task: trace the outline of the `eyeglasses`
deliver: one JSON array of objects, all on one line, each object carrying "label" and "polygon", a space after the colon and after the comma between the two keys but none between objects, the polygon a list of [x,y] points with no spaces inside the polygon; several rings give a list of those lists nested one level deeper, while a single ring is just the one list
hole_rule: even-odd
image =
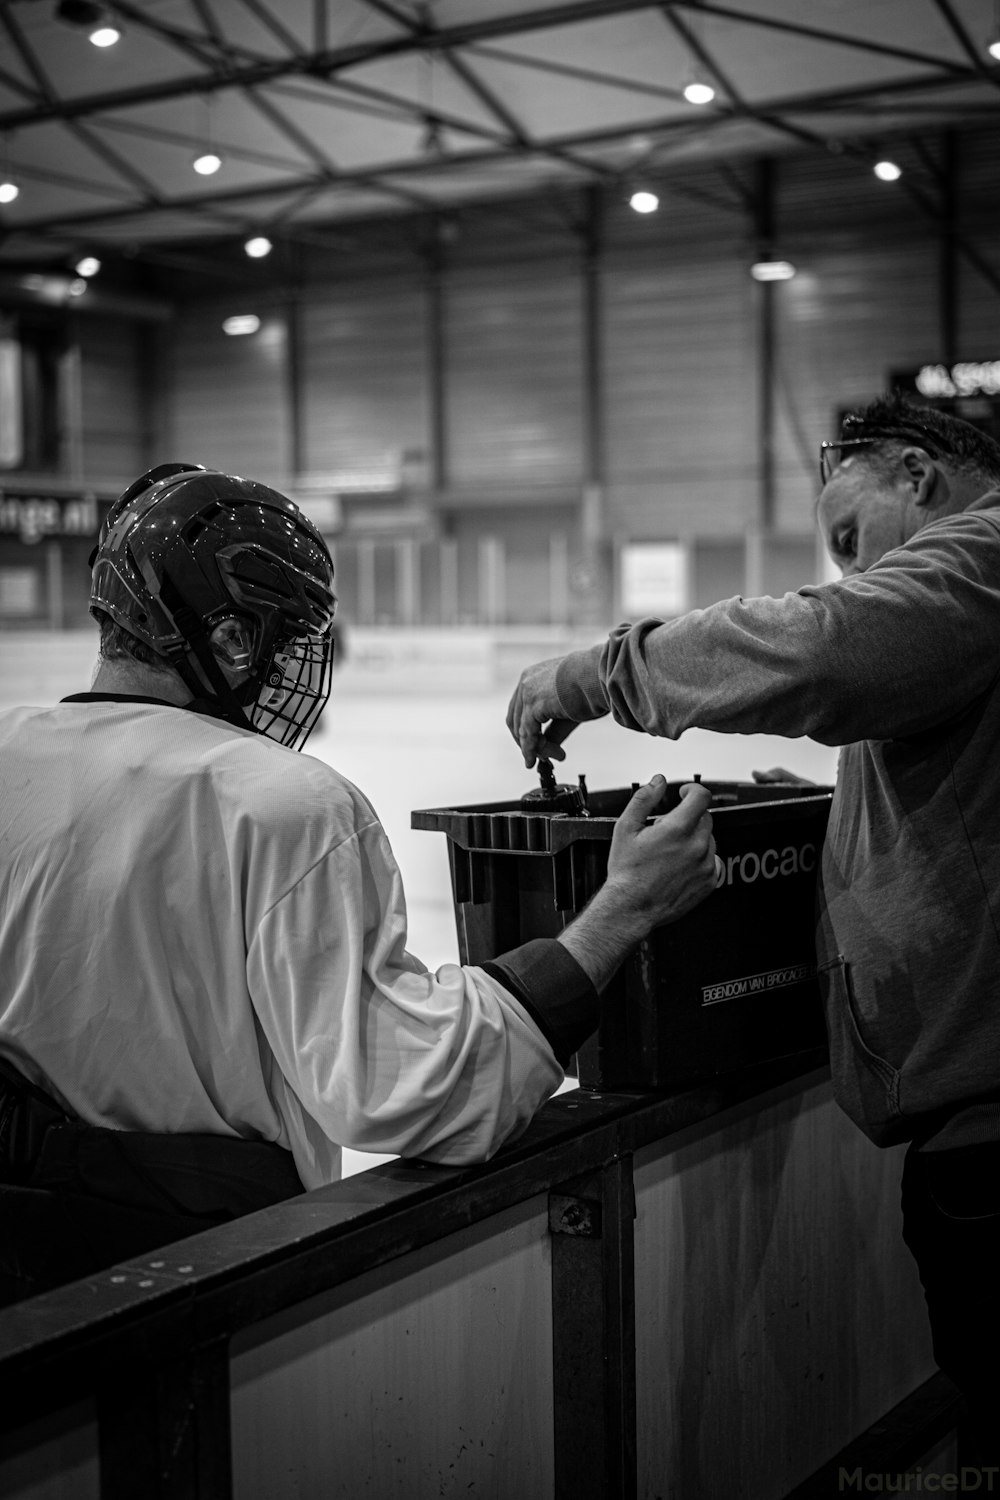
[{"label": "eyeglasses", "polygon": [[[915,441],[927,449],[932,457],[938,457],[943,446],[938,434],[918,421],[909,421],[888,429],[869,431],[865,437],[846,437],[839,440],[825,441],[820,444],[820,476],[822,485],[828,483],[840,461],[841,450],[863,447],[879,441]],[[848,433],[852,426],[862,426],[860,419],[844,418],[843,430]]]},{"label": "eyeglasses", "polygon": [[834,471],[841,461],[840,456],[840,450],[868,445],[874,440],[870,438],[857,438],[838,441],[823,441],[820,445],[820,473],[821,485],[825,486],[831,478]]}]

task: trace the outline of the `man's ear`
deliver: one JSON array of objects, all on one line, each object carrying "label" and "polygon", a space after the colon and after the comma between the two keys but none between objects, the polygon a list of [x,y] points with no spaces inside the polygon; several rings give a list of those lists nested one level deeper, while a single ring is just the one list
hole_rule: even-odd
[{"label": "man's ear", "polygon": [[935,462],[922,447],[911,446],[904,449],[901,455],[901,463],[906,473],[914,504],[919,507],[925,507],[938,502],[941,477],[940,472]]}]

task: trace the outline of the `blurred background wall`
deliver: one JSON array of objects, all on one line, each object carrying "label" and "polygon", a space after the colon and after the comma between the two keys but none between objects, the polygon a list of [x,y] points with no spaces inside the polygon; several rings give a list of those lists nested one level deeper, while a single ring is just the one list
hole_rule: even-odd
[{"label": "blurred background wall", "polygon": [[[825,576],[813,525],[818,446],[845,407],[969,361],[988,373],[951,406],[995,427],[1000,349],[1000,280],[993,264],[1000,226],[1000,128],[943,132],[937,149],[948,161],[948,213],[879,181],[841,153],[815,150],[756,163],[755,211],[742,214],[706,187],[697,165],[675,168],[660,188],[660,212],[639,217],[619,192],[592,185],[523,200],[341,225],[335,246],[278,245],[257,276],[229,275],[222,251],[213,276],[166,265],[145,276],[143,296],[79,299],[80,306],[11,305],[3,315],[23,365],[21,454],[3,470],[0,504],[0,629],[74,628],[86,622],[87,556],[96,522],[112,497],[149,465],[178,456],[263,479],[296,496],[331,539],[343,614],[363,653],[368,631],[456,628],[562,641],[647,612],[668,616],[739,592],[778,593]],[[770,244],[796,267],[790,281],[752,280],[762,192],[768,204]],[[223,326],[236,315],[255,331],[233,337]]]}]

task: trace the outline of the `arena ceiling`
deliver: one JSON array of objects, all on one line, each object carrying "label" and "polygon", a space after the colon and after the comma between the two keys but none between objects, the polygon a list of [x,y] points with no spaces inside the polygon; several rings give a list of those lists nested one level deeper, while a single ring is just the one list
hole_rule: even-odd
[{"label": "arena ceiling", "polygon": [[[631,184],[703,161],[708,177],[742,158],[816,147],[871,156],[902,136],[915,143],[950,126],[1000,121],[1000,68],[985,48],[1000,26],[1000,0],[549,0],[117,0],[107,8],[123,35],[103,51],[90,44],[74,0],[0,0],[0,178],[18,186],[17,199],[0,207],[0,262],[49,264],[86,251],[139,255],[253,234],[317,243],[335,222],[401,212],[449,212],[467,203],[584,184]],[[703,107],[686,102],[682,89],[695,76],[715,87],[715,99]],[[191,162],[211,145],[223,162],[212,177],[198,177]]]}]

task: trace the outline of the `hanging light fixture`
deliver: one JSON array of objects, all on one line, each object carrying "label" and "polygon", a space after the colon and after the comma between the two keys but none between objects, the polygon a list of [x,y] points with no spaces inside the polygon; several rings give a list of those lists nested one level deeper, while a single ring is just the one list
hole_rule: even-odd
[{"label": "hanging light fixture", "polygon": [[882,182],[893,182],[899,180],[902,175],[902,170],[893,160],[885,158],[875,162],[873,169],[874,173]]},{"label": "hanging light fixture", "polygon": [[224,320],[222,326],[224,332],[230,336],[245,336],[255,334],[260,329],[260,318],[254,314],[243,314],[241,315],[231,315]]},{"label": "hanging light fixture", "polygon": [[122,33],[118,25],[110,17],[98,24],[89,34],[88,38],[92,45],[100,49],[105,49],[114,45],[121,39]]},{"label": "hanging light fixture", "polygon": [[10,204],[19,196],[19,187],[13,177],[10,165],[9,146],[9,138],[5,135],[3,139],[3,163],[0,169],[0,205]]},{"label": "hanging light fixture", "polygon": [[121,39],[122,30],[110,8],[93,0],[61,0],[56,9],[56,17],[67,24],[87,31],[89,41],[96,47],[103,49],[114,45]]},{"label": "hanging light fixture", "polygon": [[88,254],[77,261],[74,268],[78,276],[88,279],[97,275],[101,268],[101,261],[96,257]]},{"label": "hanging light fixture", "polygon": [[213,101],[211,95],[205,95],[205,147],[192,159],[192,167],[200,175],[207,176],[215,174],[222,167],[222,157],[213,145],[212,118],[212,109]]},{"label": "hanging light fixture", "polygon": [[685,84],[682,91],[686,101],[695,105],[704,106],[712,102],[715,97],[715,89],[710,83],[698,76],[692,76]]},{"label": "hanging light fixture", "polygon": [[273,248],[272,243],[267,237],[262,235],[252,237],[245,242],[244,249],[249,258],[262,258],[267,256]]},{"label": "hanging light fixture", "polygon": [[703,47],[703,41],[698,38],[699,25],[692,14],[691,21],[691,31],[687,37],[688,53],[688,64],[682,89],[683,98],[689,103],[701,107],[711,104],[716,95],[716,90],[710,76],[706,74],[706,58]]},{"label": "hanging light fixture", "polygon": [[631,193],[629,200],[630,207],[636,212],[642,214],[649,214],[655,212],[659,206],[659,199],[657,194],[647,188],[636,188]]},{"label": "hanging light fixture", "polygon": [[766,255],[751,264],[750,269],[750,274],[753,279],[759,282],[774,282],[792,279],[796,274],[796,267],[789,261],[776,258],[770,255]]},{"label": "hanging light fixture", "polygon": [[1000,61],[1000,0],[994,0],[994,22],[992,30],[985,43],[987,53],[996,61]]}]

